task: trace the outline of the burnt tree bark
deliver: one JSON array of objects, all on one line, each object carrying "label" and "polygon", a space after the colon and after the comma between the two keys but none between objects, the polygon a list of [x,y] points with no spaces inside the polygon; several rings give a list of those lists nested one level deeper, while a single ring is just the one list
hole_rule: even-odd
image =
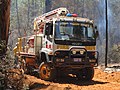
[{"label": "burnt tree bark", "polygon": [[10,1],[12,0],[0,0],[0,54],[5,54],[6,50],[6,48],[8,41],[9,32],[10,18]]}]

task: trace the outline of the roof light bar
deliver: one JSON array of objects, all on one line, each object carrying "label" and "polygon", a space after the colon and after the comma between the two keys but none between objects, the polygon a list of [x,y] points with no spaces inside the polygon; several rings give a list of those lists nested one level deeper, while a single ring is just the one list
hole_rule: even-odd
[{"label": "roof light bar", "polygon": [[75,14],[71,14],[69,13],[65,16],[70,17],[77,17],[79,15]]}]

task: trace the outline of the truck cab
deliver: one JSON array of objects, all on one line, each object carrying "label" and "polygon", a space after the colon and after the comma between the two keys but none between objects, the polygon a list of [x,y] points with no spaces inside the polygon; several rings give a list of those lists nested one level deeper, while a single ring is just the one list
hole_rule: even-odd
[{"label": "truck cab", "polygon": [[[43,46],[40,51],[40,59],[42,64],[43,62],[43,65],[41,65],[40,74],[42,79],[47,79],[46,77],[48,73],[41,73],[44,72],[48,72],[42,68],[48,67],[52,68],[51,72],[62,74],[61,73],[69,74],[73,74],[77,76],[77,78],[84,79],[88,80],[93,78],[94,72],[94,66],[97,66],[98,62],[98,53],[96,50],[96,33],[97,31],[94,25],[94,24],[93,20],[90,20],[86,18],[83,18],[77,17],[76,13],[70,16],[69,15],[57,17],[58,18],[52,18],[52,20],[51,21],[46,23],[45,25],[44,36],[43,35],[44,42]],[[52,76],[48,78],[49,80],[50,79],[55,76],[57,76],[58,75],[53,75],[49,73],[50,75],[47,76]],[[84,73],[85,72],[87,73]]]},{"label": "truck cab", "polygon": [[[37,69],[39,74],[40,78],[44,80],[51,80],[55,79],[60,76],[72,74],[76,76],[76,78],[83,80],[90,80],[93,78],[94,74],[94,66],[97,66],[98,64],[98,51],[96,51],[96,40],[98,32],[94,24],[93,20],[92,20],[85,18],[78,17],[77,14],[70,14],[68,10],[65,8],[58,8],[58,9],[50,11],[51,12],[46,13],[41,16],[35,18],[34,23],[34,29],[35,33],[34,38],[34,55],[26,54],[25,55],[21,54],[24,58],[26,69],[28,71],[32,70],[27,67],[31,67],[30,64],[29,59],[32,59],[30,60],[35,62],[31,64],[34,66],[36,67],[33,69]],[[38,33],[41,28],[42,26],[42,33]]]}]

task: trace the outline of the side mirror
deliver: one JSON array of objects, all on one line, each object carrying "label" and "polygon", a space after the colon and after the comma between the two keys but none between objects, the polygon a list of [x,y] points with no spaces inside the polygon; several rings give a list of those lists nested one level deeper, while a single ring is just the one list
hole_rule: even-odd
[{"label": "side mirror", "polygon": [[97,31],[96,30],[95,37],[97,38],[99,36],[99,32]]},{"label": "side mirror", "polygon": [[97,30],[97,26],[95,26],[95,30]]},{"label": "side mirror", "polygon": [[97,29],[97,26],[93,27],[95,28],[95,37],[96,39],[99,35],[99,33]]}]

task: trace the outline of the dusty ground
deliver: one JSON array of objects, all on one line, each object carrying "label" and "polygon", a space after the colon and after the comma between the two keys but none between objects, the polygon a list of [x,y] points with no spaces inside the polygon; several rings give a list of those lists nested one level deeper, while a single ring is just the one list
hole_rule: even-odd
[{"label": "dusty ground", "polygon": [[27,75],[26,74],[26,78],[25,82],[30,86],[30,90],[120,90],[120,72],[108,73],[103,72],[101,69],[95,69],[95,73],[94,77],[92,81],[80,81],[74,78],[70,77],[66,78],[62,78],[58,80],[57,80],[54,82],[45,81],[37,78],[33,76]]}]

